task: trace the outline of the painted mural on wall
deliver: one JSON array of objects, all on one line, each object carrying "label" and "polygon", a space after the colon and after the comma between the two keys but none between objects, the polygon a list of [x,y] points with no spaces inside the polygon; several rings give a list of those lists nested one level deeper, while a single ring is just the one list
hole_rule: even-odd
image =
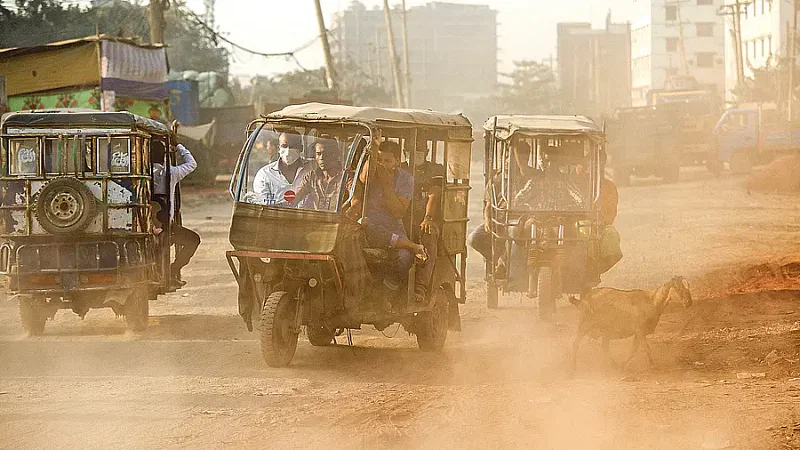
[{"label": "painted mural on wall", "polygon": [[[58,108],[88,108],[100,110],[102,93],[99,89],[85,90],[47,94],[29,94],[9,97],[9,106],[12,111],[25,111]],[[117,111],[128,111],[139,116],[163,120],[167,120],[168,100],[162,100],[134,99],[116,96],[112,110]]]}]

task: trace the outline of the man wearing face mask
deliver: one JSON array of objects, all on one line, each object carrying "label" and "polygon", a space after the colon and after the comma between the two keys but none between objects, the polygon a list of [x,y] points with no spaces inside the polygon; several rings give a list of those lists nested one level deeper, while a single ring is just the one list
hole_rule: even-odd
[{"label": "man wearing face mask", "polygon": [[[302,157],[302,140],[299,134],[290,131],[282,133],[279,138],[278,160],[271,163],[261,168],[257,173],[254,180],[254,191],[263,197],[266,204],[271,205],[291,206],[292,204],[284,198],[287,191],[297,192],[302,179],[315,168],[313,160],[307,160]],[[301,202],[298,207],[305,207]]]}]

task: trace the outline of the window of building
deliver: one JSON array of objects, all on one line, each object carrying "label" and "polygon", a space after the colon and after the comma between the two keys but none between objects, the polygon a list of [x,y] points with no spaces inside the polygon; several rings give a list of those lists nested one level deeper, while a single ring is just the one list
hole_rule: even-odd
[{"label": "window of building", "polygon": [[697,53],[696,52],[697,68],[713,68],[714,64],[714,59],[716,54],[713,52],[701,52]]},{"label": "window of building", "polygon": [[768,49],[769,55],[772,55],[772,37],[770,34],[767,39],[768,39]]},{"label": "window of building", "polygon": [[762,38],[760,40],[760,47],[761,55],[762,57],[766,56],[765,45],[765,40],[766,39]]},{"label": "window of building", "polygon": [[698,6],[702,6],[713,5],[713,0],[697,0],[697,4]]},{"label": "window of building", "polygon": [[678,12],[677,7],[676,5],[669,5],[665,6],[665,20],[669,21],[673,21],[677,20],[678,16]]},{"label": "window of building", "polygon": [[714,23],[702,22],[696,24],[697,36],[700,37],[713,37],[714,33]]},{"label": "window of building", "polygon": [[666,51],[669,52],[676,52],[678,49],[678,45],[679,41],[678,38],[666,38]]}]

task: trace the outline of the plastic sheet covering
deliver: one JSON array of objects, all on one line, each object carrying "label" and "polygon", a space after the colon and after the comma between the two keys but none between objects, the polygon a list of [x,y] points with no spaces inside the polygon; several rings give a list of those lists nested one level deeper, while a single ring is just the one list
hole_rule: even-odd
[{"label": "plastic sheet covering", "polygon": [[159,99],[168,97],[167,80],[168,71],[165,48],[148,48],[140,47],[126,43],[103,40],[101,44],[101,86],[103,90],[114,90],[118,96],[136,98],[148,98]]}]

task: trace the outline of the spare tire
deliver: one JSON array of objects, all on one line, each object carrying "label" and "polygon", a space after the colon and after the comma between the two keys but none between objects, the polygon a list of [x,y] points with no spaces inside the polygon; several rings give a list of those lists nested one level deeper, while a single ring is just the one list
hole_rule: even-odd
[{"label": "spare tire", "polygon": [[97,212],[96,199],[90,190],[78,179],[67,177],[60,177],[47,182],[36,195],[34,207],[35,214],[40,224],[45,231],[54,234],[68,234],[81,232],[91,224]]}]

